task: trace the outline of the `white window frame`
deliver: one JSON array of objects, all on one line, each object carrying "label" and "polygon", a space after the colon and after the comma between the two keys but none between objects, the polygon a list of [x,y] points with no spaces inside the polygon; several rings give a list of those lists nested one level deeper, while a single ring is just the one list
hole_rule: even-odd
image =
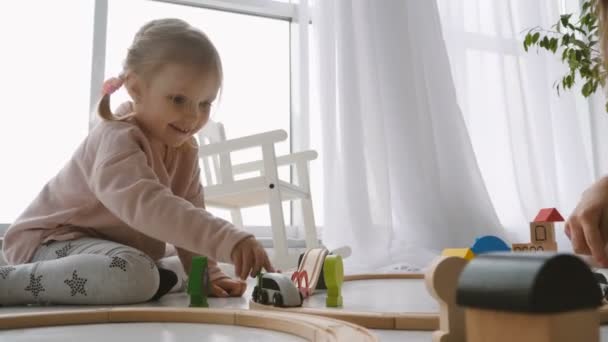
[{"label": "white window frame", "polygon": [[[308,10],[300,11],[300,7],[307,8],[309,0],[299,0],[299,3],[287,3],[270,0],[147,0],[236,13],[290,21],[290,82],[291,92],[290,133],[290,151],[310,149],[309,132],[309,27],[310,19]],[[105,76],[105,62],[108,19],[108,0],[95,0],[93,29],[92,60],[90,91],[90,110],[89,127],[91,128],[96,118],[94,110]],[[301,237],[303,233],[296,230],[296,224],[301,226],[302,221],[298,211],[291,206],[292,222],[288,226],[288,237]],[[267,226],[262,227],[249,227],[253,233],[259,236],[271,236],[271,229]],[[0,237],[10,225],[0,223]],[[299,247],[299,243],[293,243],[289,246]]]},{"label": "white window frame", "polygon": [[[224,11],[289,21],[290,25],[290,109],[290,126],[289,130],[290,146],[290,151],[310,149],[309,128],[309,81],[309,27],[310,19],[308,10],[300,11],[299,7],[308,8],[308,0],[299,0],[299,3],[287,3],[270,0],[147,0],[176,4],[186,6]],[[100,93],[105,73],[105,59],[108,18],[108,0],[95,0],[95,6],[93,40],[93,54],[90,90],[90,128],[93,124],[95,119],[94,109]],[[303,240],[301,244],[299,239],[305,233],[296,227],[302,227],[302,220],[299,211],[293,209],[293,204],[290,208],[291,214],[291,221],[287,228],[287,234],[289,238],[298,238],[298,240],[290,240],[289,247],[304,247]],[[271,226],[248,226],[249,230],[256,236],[271,236]]]}]

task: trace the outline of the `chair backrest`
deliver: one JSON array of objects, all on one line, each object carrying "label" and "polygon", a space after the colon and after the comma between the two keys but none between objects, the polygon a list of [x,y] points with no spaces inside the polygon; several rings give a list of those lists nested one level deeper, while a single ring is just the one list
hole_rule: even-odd
[{"label": "chair backrest", "polygon": [[[204,185],[208,186],[214,184],[233,181],[232,171],[232,167],[229,153],[215,155],[201,158],[202,164],[202,170],[204,174]],[[211,144],[226,141],[226,136],[223,124],[209,120],[207,124],[199,131],[198,136],[200,145]]]}]

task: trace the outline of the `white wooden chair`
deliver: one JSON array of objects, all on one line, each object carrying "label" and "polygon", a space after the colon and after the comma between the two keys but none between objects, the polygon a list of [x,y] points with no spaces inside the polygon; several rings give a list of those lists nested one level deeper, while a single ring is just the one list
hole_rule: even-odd
[{"label": "white wooden chair", "polygon": [[[234,225],[243,229],[241,209],[266,204],[268,205],[272,230],[273,247],[274,251],[273,264],[283,270],[297,266],[298,255],[288,253],[288,244],[283,212],[282,202],[289,200],[300,200],[306,248],[314,248],[319,246],[314,217],[310,188],[308,162],[317,158],[317,151],[310,150],[277,157],[275,153],[275,143],[288,139],[285,130],[276,130],[234,139],[227,140],[222,123],[210,121],[199,133],[199,156],[202,161],[202,172],[205,178],[205,202],[207,206],[220,208],[229,210]],[[230,153],[249,148],[260,148],[263,159],[234,165],[232,163]],[[295,183],[279,179],[278,166],[289,165],[294,166]],[[243,174],[255,174],[250,177],[244,177]]]}]

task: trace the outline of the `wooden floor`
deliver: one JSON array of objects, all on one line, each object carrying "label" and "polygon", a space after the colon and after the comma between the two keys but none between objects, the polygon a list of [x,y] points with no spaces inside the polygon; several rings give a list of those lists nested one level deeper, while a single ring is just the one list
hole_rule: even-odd
[{"label": "wooden floor", "polygon": [[[88,342],[110,341],[114,342],[147,340],[160,342],[185,341],[298,341],[302,339],[280,333],[257,329],[227,326],[159,323],[140,323],[136,324],[116,324],[79,326],[0,331],[0,342],[9,341],[47,341],[84,340]],[[437,312],[438,306],[426,291],[423,280],[365,280],[345,283],[343,288],[344,310],[351,310],[377,312]],[[415,342],[430,341],[431,333],[418,331],[372,330],[382,341],[404,341]],[[214,308],[236,308],[247,309],[254,282],[251,278],[248,291],[244,297],[227,299],[209,298],[209,305]],[[174,293],[164,297],[159,301],[135,305],[131,307],[188,307],[188,296],[184,293]],[[92,307],[62,306],[52,306],[48,307],[0,307],[0,315],[41,311],[54,311],[88,309]],[[324,308],[324,295],[321,291],[305,303],[305,307]],[[608,325],[601,329],[602,341],[608,342]]]}]

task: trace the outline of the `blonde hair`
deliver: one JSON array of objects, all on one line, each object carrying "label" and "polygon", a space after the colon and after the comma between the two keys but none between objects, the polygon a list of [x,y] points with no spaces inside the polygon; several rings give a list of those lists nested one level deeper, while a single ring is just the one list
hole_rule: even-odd
[{"label": "blonde hair", "polygon": [[[211,70],[215,69],[221,87],[223,76],[221,61],[216,48],[204,33],[198,29],[193,27],[183,20],[170,18],[154,20],[147,23],[137,32],[127,54],[120,77],[123,81],[128,73],[134,73],[145,80],[150,80],[161,67],[169,63],[177,63],[203,67]],[[126,116],[115,116],[110,109],[110,94],[104,94],[98,102],[97,111],[99,116],[106,120],[124,120]]]}]

